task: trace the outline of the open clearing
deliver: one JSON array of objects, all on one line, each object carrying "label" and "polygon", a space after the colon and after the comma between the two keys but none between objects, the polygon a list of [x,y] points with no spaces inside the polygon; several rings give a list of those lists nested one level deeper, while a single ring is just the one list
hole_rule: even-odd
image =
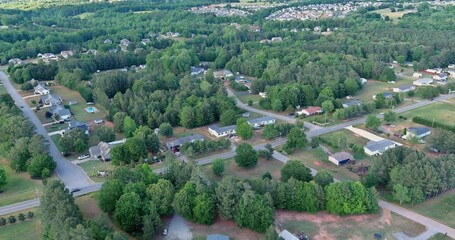
[{"label": "open clearing", "polygon": [[455,109],[454,105],[453,105],[449,103],[439,102],[437,103],[433,103],[433,104],[418,108],[401,114],[402,115],[410,119],[412,119],[412,117],[417,116],[430,120],[435,119],[435,121],[438,121],[442,123],[451,124],[455,125]]},{"label": "open clearing", "polygon": [[424,226],[390,212],[387,209],[378,214],[366,215],[354,215],[345,217],[341,217],[329,214],[325,212],[320,212],[316,214],[312,214],[286,211],[277,211],[276,218],[277,226],[282,229],[286,229],[293,233],[304,232],[312,239],[323,239],[327,240],[336,239],[373,239],[373,233],[380,233],[386,239],[394,239],[391,234],[398,232],[403,232],[409,236],[416,236],[426,230]]},{"label": "open clearing", "polygon": [[[224,160],[225,166],[225,170],[222,176],[226,176],[230,175],[238,177],[240,179],[248,179],[261,178],[263,174],[267,172],[271,173],[275,179],[280,179],[280,170],[283,165],[284,164],[276,160],[269,160],[259,159],[257,165],[251,168],[243,168],[238,166],[233,158]],[[222,179],[222,177],[218,177],[214,175],[212,168],[212,164],[207,164],[209,165],[202,166],[201,169],[209,178],[213,180],[218,181]]]},{"label": "open clearing", "polygon": [[429,200],[417,205],[409,206],[409,209],[416,212],[433,219],[453,228],[455,228],[455,189],[446,193]]},{"label": "open clearing", "polygon": [[387,9],[382,9],[374,11],[372,12],[377,13],[386,16],[388,16],[394,23],[398,23],[400,17],[401,19],[405,14],[415,12],[415,10],[408,10],[395,12],[391,12],[391,9],[389,8],[385,8]]},{"label": "open clearing", "polygon": [[[17,221],[13,224],[10,224],[0,227],[0,239],[10,240],[11,239],[21,239],[25,240],[32,239],[41,239],[41,223],[39,219],[39,213],[38,208],[31,209],[3,216],[2,217],[6,218],[12,215],[16,216]],[[34,217],[30,220],[28,219],[23,222],[19,221],[17,216],[21,213],[26,215],[28,211],[32,211],[34,213]]]},{"label": "open clearing", "polygon": [[42,191],[42,182],[39,180],[35,180],[31,179],[27,172],[16,172],[10,168],[9,161],[5,159],[0,157],[0,162],[6,172],[8,183],[2,190],[4,191],[0,196],[0,207],[19,202],[29,200],[35,198],[37,188],[40,194]]},{"label": "open clearing", "polygon": [[193,239],[198,240],[203,240],[207,239],[207,235],[212,234],[223,234],[228,236],[232,239],[243,240],[249,240],[264,239],[264,235],[253,231],[246,228],[241,228],[237,227],[233,221],[225,221],[217,218],[214,224],[209,226],[205,225],[195,224],[196,223],[187,222],[193,235]]}]

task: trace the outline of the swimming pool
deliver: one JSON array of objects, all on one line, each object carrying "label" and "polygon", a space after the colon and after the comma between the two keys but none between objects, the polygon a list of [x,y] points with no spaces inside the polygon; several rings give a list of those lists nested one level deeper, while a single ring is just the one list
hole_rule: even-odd
[{"label": "swimming pool", "polygon": [[95,107],[88,107],[84,109],[89,113],[94,113],[98,111]]}]

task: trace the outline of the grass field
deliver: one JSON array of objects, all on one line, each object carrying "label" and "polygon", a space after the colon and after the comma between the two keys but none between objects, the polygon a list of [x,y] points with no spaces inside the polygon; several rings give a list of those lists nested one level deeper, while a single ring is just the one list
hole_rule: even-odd
[{"label": "grass field", "polygon": [[385,8],[387,9],[382,9],[374,11],[372,12],[377,13],[386,16],[388,16],[395,24],[398,23],[400,17],[401,19],[406,13],[415,12],[414,10],[410,10],[395,12],[391,12],[391,9],[389,8]]},{"label": "grass field", "polygon": [[26,172],[18,173],[11,169],[8,161],[4,158],[0,158],[0,162],[6,172],[8,184],[2,189],[4,192],[0,194],[0,207],[3,206],[23,201],[33,199],[36,193],[36,188],[38,188],[39,192],[42,192],[42,182],[39,180],[34,180],[30,178]]},{"label": "grass field", "polygon": [[98,160],[92,160],[80,164],[79,166],[80,166],[93,181],[98,182],[103,182],[107,179],[103,177],[97,177],[96,175],[98,171],[111,171],[115,168],[114,167],[111,163],[112,162],[102,162]]},{"label": "grass field", "polygon": [[451,238],[441,233],[438,233],[436,234],[430,238],[428,239],[431,240],[450,240]]},{"label": "grass field", "polygon": [[263,98],[259,95],[247,94],[243,95],[238,96],[239,100],[244,103],[247,104],[249,100],[251,100],[254,102],[252,103],[257,102],[261,99]]},{"label": "grass field", "polygon": [[[32,239],[41,239],[41,223],[39,219],[39,213],[38,208],[34,208],[20,212],[14,213],[9,215],[1,216],[6,218],[12,215],[16,216],[17,222],[13,224],[9,224],[5,226],[0,227],[0,239],[6,239],[4,240],[15,239],[21,239],[25,240]],[[20,213],[26,214],[29,210],[30,211],[34,212],[34,217],[30,220],[27,219],[26,221],[22,222],[18,220],[17,215]]]},{"label": "grass field", "polygon": [[418,205],[410,206],[409,207],[411,210],[419,213],[423,215],[445,224],[455,229],[455,190],[446,193],[432,199],[426,201]]},{"label": "grass field", "polygon": [[3,85],[0,85],[0,94],[4,94],[7,93],[6,90]]},{"label": "grass field", "polygon": [[430,120],[435,119],[435,121],[439,121],[440,122],[450,124],[451,122],[454,126],[455,124],[455,109],[454,105],[448,103],[438,102],[439,103],[435,103],[419,108],[400,114],[410,119],[412,119],[412,117],[417,116]]},{"label": "grass field", "polygon": [[[271,173],[275,179],[279,179],[280,175],[280,170],[283,165],[284,164],[276,160],[266,160],[260,159],[255,167],[246,169],[238,166],[233,158],[225,159],[225,170],[222,176],[226,176],[230,175],[238,177],[240,179],[246,179],[261,178],[263,174],[267,172]],[[218,181],[222,179],[222,177],[218,177],[213,173],[212,168],[212,164],[208,164],[201,167],[201,169],[209,178],[213,180]]]},{"label": "grass field", "polygon": [[409,236],[416,236],[425,231],[425,227],[419,224],[388,211],[384,210],[382,213],[370,215],[355,215],[344,217],[330,215],[324,212],[320,212],[316,214],[299,213],[295,212],[278,211],[276,220],[281,228],[286,229],[292,233],[303,232],[308,235],[311,239],[373,239],[373,233],[381,233],[384,239],[395,239],[391,234],[398,232],[403,232]]}]

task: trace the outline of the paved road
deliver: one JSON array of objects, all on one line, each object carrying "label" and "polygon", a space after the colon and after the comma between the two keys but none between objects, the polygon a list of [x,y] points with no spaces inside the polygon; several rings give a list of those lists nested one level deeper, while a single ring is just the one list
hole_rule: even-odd
[{"label": "paved road", "polygon": [[83,188],[89,186],[93,184],[93,182],[80,167],[73,164],[68,160],[64,158],[54,143],[49,137],[47,132],[38,118],[35,114],[30,108],[26,102],[22,97],[16,90],[7,77],[4,72],[0,71],[0,79],[8,93],[9,93],[18,106],[25,106],[22,108],[20,108],[25,116],[36,126],[37,133],[42,135],[48,141],[49,145],[49,150],[50,154],[56,162],[57,166],[56,171],[60,178],[67,188]]},{"label": "paved road", "polygon": [[[296,123],[296,119],[293,117],[285,116],[267,111],[262,110],[251,107],[246,104],[242,103],[235,95],[231,89],[227,87],[226,90],[228,94],[229,97],[234,97],[237,107],[248,111],[257,113],[263,115],[272,117],[285,121],[289,123],[294,124]],[[319,129],[320,127],[311,123],[307,122],[304,122],[304,126],[309,129],[312,130]]]}]

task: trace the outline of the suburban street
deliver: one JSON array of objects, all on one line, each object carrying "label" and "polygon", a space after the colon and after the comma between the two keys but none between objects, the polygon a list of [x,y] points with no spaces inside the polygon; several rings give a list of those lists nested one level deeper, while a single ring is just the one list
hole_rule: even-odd
[{"label": "suburban street", "polygon": [[67,188],[71,189],[74,188],[82,188],[87,187],[93,184],[93,182],[79,166],[73,164],[68,160],[63,157],[61,153],[57,148],[53,141],[49,137],[47,132],[38,118],[12,84],[4,72],[0,71],[0,79],[4,86],[6,90],[13,99],[17,106],[24,106],[20,108],[25,116],[36,126],[37,133],[42,135],[47,141],[49,145],[49,150],[50,154],[53,158],[57,164],[56,172]]}]

